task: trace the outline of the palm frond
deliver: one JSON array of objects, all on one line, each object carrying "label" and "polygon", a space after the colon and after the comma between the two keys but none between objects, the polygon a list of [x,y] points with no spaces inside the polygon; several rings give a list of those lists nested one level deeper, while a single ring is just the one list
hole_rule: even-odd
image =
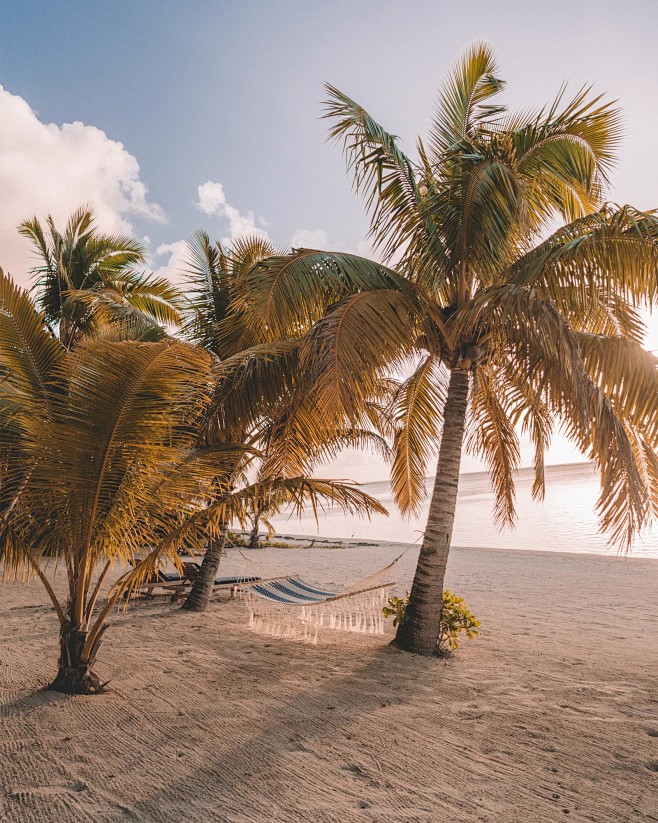
[{"label": "palm frond", "polygon": [[375,431],[358,427],[351,427],[331,433],[324,434],[320,442],[308,446],[308,455],[304,465],[311,467],[318,464],[337,459],[345,449],[353,449],[358,451],[369,452],[376,455],[385,462],[390,462],[393,454],[392,449],[385,437]]},{"label": "palm frond", "polygon": [[333,306],[309,334],[301,350],[301,367],[311,375],[313,398],[319,409],[329,416],[339,410],[350,420],[356,420],[368,399],[376,392],[381,377],[408,362],[415,352],[416,339],[422,330],[422,312],[418,301],[401,291],[381,288],[354,294]]},{"label": "palm frond", "polygon": [[[602,490],[598,505],[602,529],[610,535],[611,541],[626,548],[630,547],[632,536],[646,526],[651,515],[651,491],[645,484],[637,463],[632,434],[624,416],[589,373],[578,336],[563,319],[555,307],[541,300],[535,290],[510,284],[482,291],[471,303],[470,310],[488,301],[489,319],[484,323],[497,332],[498,357],[510,357],[510,368],[517,372],[519,380],[532,387],[534,393],[545,398],[548,408],[561,422],[571,439],[595,462],[601,473]],[[590,358],[590,369],[595,367]]]},{"label": "palm frond", "polygon": [[208,403],[211,384],[210,359],[203,351],[178,343],[97,343],[87,344],[59,366],[60,378],[67,386],[67,391],[53,398],[53,425],[44,428],[26,447],[36,464],[30,482],[30,495],[46,510],[52,507],[55,490],[62,499],[62,521],[70,517],[69,531],[83,551],[91,544],[94,532],[111,506],[126,473],[135,471],[161,473],[179,456],[180,450],[192,448],[196,440],[195,424]]},{"label": "palm frond", "polygon": [[654,438],[658,447],[658,358],[631,340],[603,335],[577,333],[576,338],[587,373],[613,405],[617,414],[632,425],[645,433],[645,437]]},{"label": "palm frond", "polygon": [[231,308],[236,283],[263,259],[284,254],[267,239],[259,235],[246,236],[235,241],[231,247],[225,248],[219,243],[212,243],[207,233],[203,231],[196,231],[188,241],[188,256],[186,273],[190,300],[184,333],[188,339],[213,351],[219,355],[226,356],[253,345],[256,341],[251,338],[241,318],[241,312],[237,307]]},{"label": "palm frond", "polygon": [[497,119],[506,108],[499,105],[492,105],[487,102],[504,88],[504,81],[497,77],[498,67],[491,48],[486,42],[475,42],[464,54],[455,66],[452,76],[445,82],[439,97],[430,131],[430,145],[433,163],[440,164],[445,154],[453,150],[456,144],[462,140],[473,135],[473,131],[486,125],[489,121]]},{"label": "palm frond", "polygon": [[420,185],[427,185],[432,181],[430,176],[419,184],[415,167],[397,145],[397,137],[387,132],[360,106],[333,86],[325,84],[330,98],[326,103],[324,116],[334,121],[329,131],[329,138],[342,143],[349,171],[353,174],[355,191],[365,193],[367,210],[371,213],[371,234],[384,259],[388,260],[413,237],[421,235],[426,245],[431,245],[436,255],[443,252],[440,235],[427,213]]},{"label": "palm frond", "polygon": [[430,457],[438,451],[442,425],[442,413],[447,395],[448,372],[434,355],[428,355],[409,378],[400,385],[393,398],[390,411],[395,421],[395,434],[393,446],[393,461],[391,471],[391,484],[394,499],[404,514],[418,514],[426,493],[425,479]]},{"label": "palm frond", "polygon": [[497,364],[499,369],[497,385],[498,393],[504,393],[510,419],[516,428],[529,438],[534,448],[533,461],[534,478],[531,492],[533,500],[543,500],[545,493],[545,453],[549,447],[553,431],[553,418],[547,404],[544,391],[541,386],[533,385],[525,380],[523,375],[515,366],[515,362],[508,358]]},{"label": "palm frond", "polygon": [[64,356],[64,349],[46,327],[44,316],[37,312],[27,292],[15,285],[12,279],[0,270],[0,368],[3,373],[3,380],[17,392],[21,400],[29,404],[31,412],[35,412],[39,406],[46,406],[48,402],[48,390],[56,368]]},{"label": "palm frond", "polygon": [[532,189],[539,183],[545,191],[551,191],[549,202],[566,220],[575,220],[598,206],[612,166],[620,137],[620,112],[612,102],[603,102],[603,95],[592,96],[590,87],[584,87],[561,109],[564,88],[550,107],[540,112],[524,125],[518,124],[511,133],[520,173]]},{"label": "palm frond", "polygon": [[658,297],[658,280],[655,273],[658,266],[658,217],[652,212],[640,212],[629,206],[618,208],[607,206],[600,210],[559,229],[545,241],[514,263],[502,278],[513,283],[530,286],[546,299],[558,306],[565,317],[586,316],[591,308],[602,300],[608,305],[619,304],[621,298],[631,299],[632,305],[651,305]]},{"label": "palm frond", "polygon": [[224,440],[243,438],[265,418],[277,417],[289,402],[300,381],[299,359],[298,355],[300,340],[260,344],[217,363],[213,370],[218,383],[208,414],[206,427],[214,433],[214,437]]},{"label": "palm frond", "polygon": [[358,485],[348,481],[312,478],[304,476],[288,478],[274,478],[253,483],[223,498],[208,509],[208,516],[218,522],[229,523],[236,519],[243,527],[247,522],[249,509],[255,507],[266,507],[272,499],[280,501],[296,516],[300,516],[306,508],[310,509],[317,520],[321,512],[335,506],[349,514],[370,517],[374,514],[389,514],[384,506],[376,499],[361,490]]},{"label": "palm frond", "polygon": [[[61,318],[63,323],[67,323],[76,330],[70,332],[68,343],[69,349],[86,338],[110,340],[140,340],[144,342],[152,342],[163,338],[166,334],[165,329],[154,320],[154,315],[167,316],[168,311],[171,323],[180,315],[170,307],[161,312],[157,304],[155,310],[149,304],[149,299],[143,300],[128,301],[121,292],[108,288],[99,289],[70,291],[66,292]],[[148,310],[137,308],[140,303]]]},{"label": "palm frond", "polygon": [[269,258],[258,263],[236,286],[234,304],[236,311],[242,311],[245,325],[257,336],[257,343],[302,335],[323,316],[329,306],[350,294],[370,288],[399,289],[402,293],[412,294],[413,290],[408,281],[391,269],[359,256],[303,249],[286,256]]},{"label": "palm frond", "polygon": [[461,162],[452,172],[449,199],[438,200],[435,221],[442,224],[447,246],[451,249],[452,276],[450,280],[453,289],[448,294],[448,301],[454,305],[461,302],[479,286],[495,282],[497,273],[510,262],[519,233],[521,202],[518,181],[511,164],[503,152],[494,150],[483,153],[476,152],[459,158]]},{"label": "palm frond", "polygon": [[121,296],[123,303],[144,314],[160,324],[179,325],[182,319],[183,296],[179,289],[173,286],[166,279],[144,274],[133,270],[122,270],[104,285],[103,290],[116,293]]},{"label": "palm frond", "polygon": [[514,474],[520,464],[520,449],[518,437],[514,425],[501,399],[504,395],[501,389],[500,375],[494,375],[491,369],[483,367],[476,371],[469,408],[466,447],[469,452],[483,459],[488,469],[494,493],[494,516],[497,526],[514,525],[516,519]]}]

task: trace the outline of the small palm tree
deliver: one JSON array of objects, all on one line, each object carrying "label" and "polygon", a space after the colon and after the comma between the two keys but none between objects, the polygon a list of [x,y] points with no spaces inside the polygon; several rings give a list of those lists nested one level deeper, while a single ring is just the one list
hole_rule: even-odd
[{"label": "small palm tree", "polygon": [[274,527],[270,519],[280,512],[282,507],[282,501],[273,499],[263,501],[253,500],[250,506],[249,515],[250,528],[248,546],[251,549],[257,549],[261,547],[260,538],[260,528],[262,524],[267,528],[267,540],[271,539],[275,533]]},{"label": "small palm tree", "polygon": [[[365,402],[386,375],[406,370],[408,377],[392,392],[389,411],[395,425],[392,488],[403,513],[417,514],[424,498],[427,463],[438,449],[438,462],[427,524],[410,597],[409,618],[397,633],[398,646],[426,656],[436,651],[444,577],[451,541],[463,445],[487,463],[496,496],[496,521],[514,523],[514,471],[520,463],[519,428],[529,435],[535,448],[533,497],[544,494],[544,454],[556,426],[561,426],[601,471],[601,494],[598,506],[602,528],[625,547],[656,511],[658,499],[658,419],[656,359],[641,347],[644,328],[637,310],[655,301],[658,289],[658,221],[654,214],[601,204],[620,129],[618,111],[585,89],[565,104],[562,93],[552,105],[538,112],[511,113],[491,100],[504,87],[488,45],[476,44],[463,56],[441,92],[427,143],[419,140],[415,162],[401,151],[396,139],[350,98],[328,85],[331,137],[342,141],[357,190],[366,194],[374,239],[386,265],[352,255],[306,250],[260,262],[243,280],[232,305],[257,342],[300,340],[298,357],[307,382],[305,397],[323,416],[358,420]],[[571,221],[555,229],[557,219]]]},{"label": "small palm tree", "polygon": [[[37,313],[28,295],[2,274],[0,278],[0,367],[5,374],[0,391],[2,472],[0,479],[0,528],[5,568],[17,573],[25,569],[36,574],[46,587],[60,622],[60,670],[50,687],[67,692],[94,692],[102,687],[93,667],[110,611],[124,591],[131,592],[165,560],[176,560],[179,547],[195,550],[211,526],[211,514],[200,504],[210,485],[209,466],[217,473],[218,455],[195,449],[196,429],[212,389],[211,360],[204,351],[182,343],[165,342],[151,344],[92,342],[69,353],[47,328],[43,314]],[[42,562],[46,556],[65,568],[68,582],[66,598],[62,601],[55,594]],[[113,564],[132,562],[135,557],[142,561],[112,585],[104,605],[97,607]]]},{"label": "small palm tree", "polygon": [[47,322],[58,327],[60,340],[68,348],[72,348],[82,337],[97,334],[101,328],[107,337],[109,326],[114,335],[133,339],[154,340],[163,337],[162,324],[179,324],[182,295],[165,280],[145,275],[136,268],[145,264],[145,251],[141,244],[128,236],[103,234],[95,227],[93,211],[85,207],[78,210],[71,216],[63,233],[56,228],[52,216],[47,216],[45,228],[36,216],[23,222],[19,228],[20,233],[31,241],[41,263],[33,269],[38,308],[43,312]]}]

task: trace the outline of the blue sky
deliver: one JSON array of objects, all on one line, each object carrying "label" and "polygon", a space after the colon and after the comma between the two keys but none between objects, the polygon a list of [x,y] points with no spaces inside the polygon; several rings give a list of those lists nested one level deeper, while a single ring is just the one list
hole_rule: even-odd
[{"label": "blue sky", "polygon": [[[150,241],[154,268],[175,269],[181,240],[200,225],[219,238],[248,226],[259,226],[281,245],[310,238],[318,245],[363,252],[367,223],[361,204],[353,195],[338,147],[325,143],[325,125],[320,119],[324,80],[332,83],[361,103],[413,152],[416,135],[426,133],[437,89],[456,56],[475,38],[487,38],[498,54],[501,75],[509,81],[505,97],[512,106],[537,106],[552,99],[565,80],[573,91],[586,82],[618,99],[625,111],[625,134],[610,199],[646,208],[658,206],[658,52],[655,33],[657,0],[605,0],[447,3],[442,0],[223,1],[219,0],[107,0],[103,2],[0,0],[0,83],[5,89],[3,126],[0,130],[0,262],[20,280],[27,265],[26,248],[13,232],[16,224],[35,211],[42,216],[51,210],[61,222],[77,202],[93,200],[105,225],[130,229]],[[224,189],[211,189],[205,212],[199,209],[199,186],[210,181]]]},{"label": "blue sky", "polygon": [[242,212],[251,211],[267,220],[272,237],[285,244],[300,227],[324,230],[332,244],[356,247],[367,229],[360,203],[353,198],[338,149],[323,142],[325,125],[319,120],[323,81],[329,81],[360,101],[412,150],[415,136],[426,131],[437,87],[457,54],[474,38],[485,37],[495,46],[511,104],[537,105],[551,98],[565,79],[575,88],[586,81],[620,99],[626,111],[627,134],[612,196],[645,207],[658,204],[656,113],[658,62],[655,34],[656,0],[620,2],[472,2],[466,6],[444,2],[368,0],[340,2],[181,0],[89,2],[3,2],[0,20],[0,80],[7,90],[24,98],[44,122],[81,122],[99,127],[136,157],[152,200],[160,204],[170,220],[166,226],[139,226],[158,242],[172,242],[203,222],[195,204],[197,185],[210,179],[222,182],[228,200]]}]

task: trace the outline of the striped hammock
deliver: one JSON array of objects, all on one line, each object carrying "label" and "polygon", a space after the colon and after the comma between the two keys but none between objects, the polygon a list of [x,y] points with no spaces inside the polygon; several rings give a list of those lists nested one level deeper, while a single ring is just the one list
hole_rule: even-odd
[{"label": "striped hammock", "polygon": [[336,597],[340,593],[321,590],[313,587],[296,577],[286,577],[262,582],[257,585],[250,586],[251,591],[255,592],[261,597],[276,602],[293,605],[314,602],[321,602]]},{"label": "striped hammock", "polygon": [[308,642],[317,643],[319,630],[323,628],[360,633],[383,634],[384,630],[383,608],[387,602],[394,583],[388,582],[368,586],[378,574],[342,592],[328,591],[309,584],[295,576],[280,577],[243,584],[239,589],[249,611],[249,625],[253,630],[270,636],[302,639]]}]

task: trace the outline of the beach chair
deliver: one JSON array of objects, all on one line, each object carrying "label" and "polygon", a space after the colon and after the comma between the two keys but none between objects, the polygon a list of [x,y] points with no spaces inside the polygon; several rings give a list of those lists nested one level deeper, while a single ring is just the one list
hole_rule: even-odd
[{"label": "beach chair", "polygon": [[140,587],[139,593],[144,595],[147,600],[152,598],[154,590],[158,589],[162,589],[164,594],[169,594],[172,602],[176,602],[180,595],[190,588],[191,582],[185,573],[182,575],[177,572],[173,572],[157,571],[149,580]]},{"label": "beach chair", "polygon": [[[183,569],[182,575],[175,571],[170,572],[159,570],[146,582],[139,588],[139,593],[144,595],[146,599],[151,599],[154,595],[154,591],[159,589],[164,593],[170,595],[171,602],[176,602],[180,596],[188,592],[201,570],[201,565],[193,561],[183,561],[182,565]],[[228,589],[230,598],[234,598],[237,588],[242,584],[256,582],[261,579],[256,576],[229,576],[215,578],[212,592]],[[138,561],[132,561],[133,565]]]},{"label": "beach chair", "polygon": [[[228,589],[230,598],[235,597],[235,594],[240,585],[259,581],[261,577],[253,576],[229,576],[225,577],[217,577],[214,582],[213,589],[213,593],[219,590]],[[198,563],[188,562],[183,562],[184,575],[191,584],[201,571],[201,567]]]}]

